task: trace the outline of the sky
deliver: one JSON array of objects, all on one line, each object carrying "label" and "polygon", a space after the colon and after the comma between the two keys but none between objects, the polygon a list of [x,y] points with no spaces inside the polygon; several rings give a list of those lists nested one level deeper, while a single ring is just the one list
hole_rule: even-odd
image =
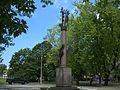
[{"label": "sky", "polygon": [[[8,47],[2,56],[3,60],[4,59],[2,63],[7,64],[5,65],[9,66],[9,61],[11,60],[12,56],[15,52],[17,52],[21,49],[25,48],[29,48],[31,49],[37,44],[42,42],[44,37],[48,34],[47,33],[48,29],[52,28],[55,25],[59,23],[60,23],[59,18],[61,18],[61,16],[60,11],[62,6],[65,9],[67,9],[71,12],[69,13],[73,13],[73,12],[75,8],[75,6],[73,6],[72,2],[75,1],[83,1],[81,0],[54,0],[54,4],[50,6],[45,7],[47,8],[42,8],[40,1],[41,0],[35,0],[35,4],[37,8],[35,11],[35,12],[31,18],[29,19],[30,18],[25,18],[25,19],[27,22],[28,27],[29,27],[26,34],[23,34],[18,37],[14,39],[13,38],[13,42],[16,44],[13,46]],[[94,2],[94,0],[92,0],[90,1]]]}]

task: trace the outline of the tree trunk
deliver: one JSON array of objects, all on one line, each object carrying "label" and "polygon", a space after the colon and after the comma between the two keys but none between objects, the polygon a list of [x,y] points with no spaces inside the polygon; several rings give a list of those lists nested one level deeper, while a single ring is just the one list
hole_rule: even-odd
[{"label": "tree trunk", "polygon": [[120,77],[117,77],[118,81],[119,83],[120,81]]},{"label": "tree trunk", "polygon": [[92,86],[93,79],[93,75],[90,80],[90,86]]},{"label": "tree trunk", "polygon": [[99,85],[101,85],[101,75],[99,75]]},{"label": "tree trunk", "polygon": [[109,76],[110,75],[106,75],[104,83],[104,86],[108,86]]},{"label": "tree trunk", "polygon": [[79,87],[79,80],[77,80],[76,83]]}]

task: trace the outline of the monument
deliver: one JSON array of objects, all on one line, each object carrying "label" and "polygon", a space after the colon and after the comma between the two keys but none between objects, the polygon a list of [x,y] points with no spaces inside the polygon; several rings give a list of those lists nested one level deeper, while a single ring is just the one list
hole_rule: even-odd
[{"label": "monument", "polygon": [[71,86],[71,68],[66,67],[66,33],[67,29],[68,19],[69,11],[67,10],[63,10],[63,9],[62,7],[60,12],[62,13],[62,23],[60,25],[62,33],[62,45],[59,52],[60,61],[60,65],[58,69],[57,67],[56,74],[56,86],[59,87],[65,87],[63,86],[67,87]]},{"label": "monument", "polygon": [[67,54],[66,49],[67,48],[66,45],[66,34],[68,22],[69,16],[69,11],[68,10],[64,10],[62,7],[60,12],[62,15],[62,23],[60,24],[62,35],[62,43],[59,53],[59,66],[56,70],[56,87],[52,87],[48,89],[51,90],[80,90],[76,87],[72,87],[72,77],[71,68],[67,67],[66,54]]}]

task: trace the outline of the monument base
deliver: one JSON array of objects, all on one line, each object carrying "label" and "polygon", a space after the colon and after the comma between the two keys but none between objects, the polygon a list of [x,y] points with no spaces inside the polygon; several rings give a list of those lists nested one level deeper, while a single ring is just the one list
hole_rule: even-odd
[{"label": "monument base", "polygon": [[60,67],[56,69],[56,87],[71,87],[72,86],[71,75],[71,68],[64,67]]},{"label": "monument base", "polygon": [[81,90],[79,88],[75,87],[52,87],[47,90]]}]

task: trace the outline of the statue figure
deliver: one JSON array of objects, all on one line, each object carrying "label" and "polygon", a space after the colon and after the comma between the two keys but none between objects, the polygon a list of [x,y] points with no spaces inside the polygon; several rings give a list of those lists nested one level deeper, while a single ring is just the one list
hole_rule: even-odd
[{"label": "statue figure", "polygon": [[64,44],[62,44],[62,46],[59,51],[59,65],[61,65],[61,61],[62,57],[64,54],[63,49],[64,51]]},{"label": "statue figure", "polygon": [[62,6],[60,13],[62,13],[62,23],[58,25],[61,27],[61,31],[65,30],[66,32],[67,28],[66,30],[68,22],[69,17],[68,19],[69,14],[70,14],[68,10],[64,10]]}]

